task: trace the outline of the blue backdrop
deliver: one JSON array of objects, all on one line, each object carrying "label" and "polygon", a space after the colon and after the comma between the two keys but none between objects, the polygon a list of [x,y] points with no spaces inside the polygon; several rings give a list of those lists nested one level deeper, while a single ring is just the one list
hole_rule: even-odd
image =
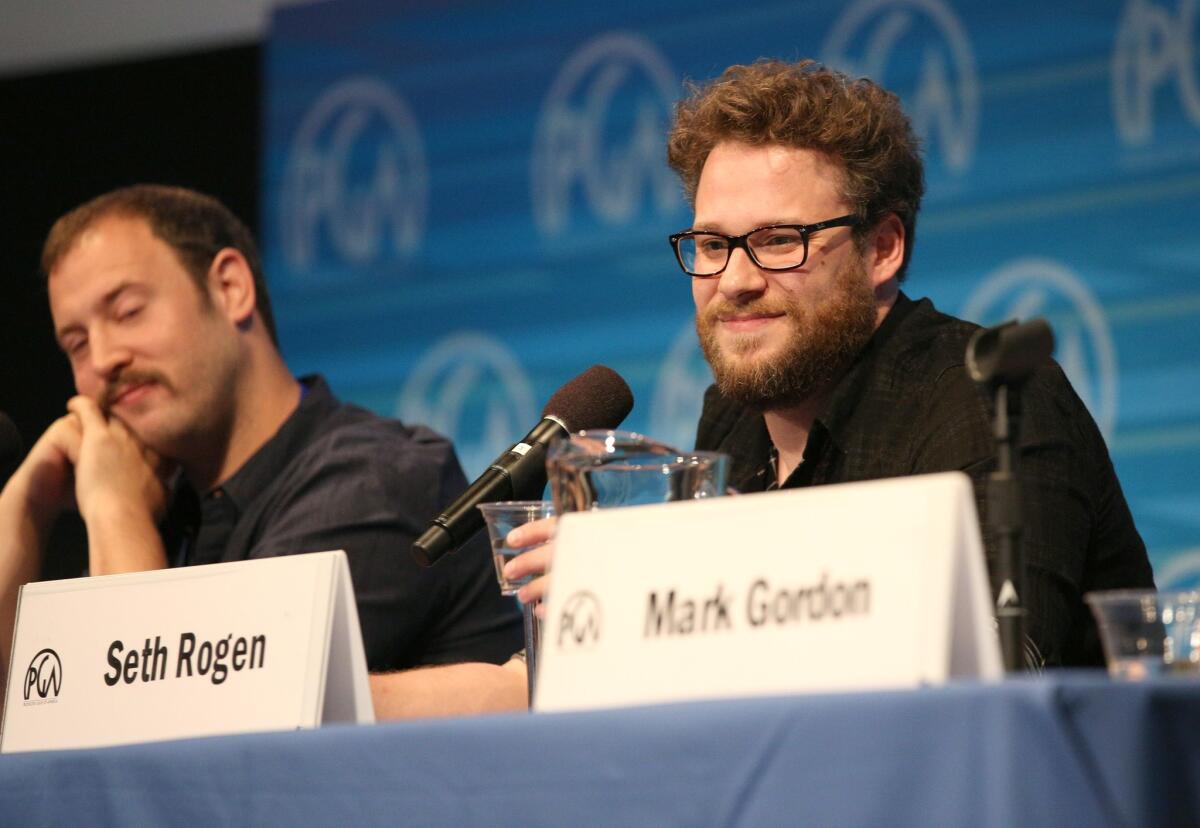
[{"label": "blue backdrop", "polygon": [[757,57],[817,57],[838,68],[872,77],[900,95],[925,142],[928,188],[906,291],[931,297],[944,310],[984,323],[1043,314],[1059,335],[1057,356],[1102,427],[1161,584],[1200,584],[1200,234],[1196,229],[1200,190],[1200,0],[953,2],[946,0],[881,0],[725,3],[697,0],[631,4],[583,2],[336,2],[284,9],[274,16],[266,67],[264,254],[285,352],[295,371],[323,371],[342,396],[409,421],[425,422],[454,438],[469,476],[520,435],[559,385],[594,362],[609,364],[629,380],[638,403],[626,425],[679,445],[690,445],[708,372],[694,340],[690,284],[674,261],[665,237],[689,224],[690,213],[664,157],[665,126],[685,79],[702,80]]}]

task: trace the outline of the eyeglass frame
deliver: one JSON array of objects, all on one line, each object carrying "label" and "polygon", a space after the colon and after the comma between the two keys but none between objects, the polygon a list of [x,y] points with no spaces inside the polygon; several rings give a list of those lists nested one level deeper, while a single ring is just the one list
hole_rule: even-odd
[{"label": "eyeglass frame", "polygon": [[[672,234],[668,238],[679,265],[686,274],[694,278],[709,278],[720,276],[727,268],[734,250],[740,248],[744,250],[752,263],[763,270],[771,272],[786,272],[803,266],[807,261],[809,250],[809,238],[811,234],[822,230],[839,227],[856,227],[862,224],[862,219],[854,214],[848,214],[828,220],[809,224],[796,224],[782,223],[765,225],[751,230],[744,234],[733,236],[716,232],[691,229]],[[760,262],[748,242],[749,237],[764,230],[783,228],[795,230],[800,233],[804,251],[802,259],[798,263],[780,267],[769,267]],[[678,243],[686,237],[693,237],[698,235],[713,236],[725,239],[728,243],[726,262],[720,269],[712,273],[699,274],[691,272],[684,263]]]}]

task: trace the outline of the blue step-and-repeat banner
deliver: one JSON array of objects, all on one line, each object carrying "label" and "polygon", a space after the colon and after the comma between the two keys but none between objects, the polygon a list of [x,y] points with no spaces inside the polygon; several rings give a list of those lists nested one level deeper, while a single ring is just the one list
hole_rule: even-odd
[{"label": "blue step-and-repeat banner", "polygon": [[959,0],[665,1],[636,4],[582,2],[338,2],[284,9],[274,16],[266,67],[264,255],[286,355],[296,372],[323,371],[341,396],[406,420],[427,423],[454,438],[469,476],[530,427],[553,390],[592,363],[607,363],[629,380],[638,403],[626,426],[689,447],[709,374],[694,339],[690,283],[675,263],[665,237],[691,220],[679,184],[665,164],[664,134],[685,80],[703,80],[758,57],[811,58],[870,77],[899,93],[925,142],[928,188],[906,291],[979,323],[1045,314],[1057,330],[1059,359],[1104,431],[1161,585],[1200,582],[1200,0],[1087,0],[1001,3]]}]

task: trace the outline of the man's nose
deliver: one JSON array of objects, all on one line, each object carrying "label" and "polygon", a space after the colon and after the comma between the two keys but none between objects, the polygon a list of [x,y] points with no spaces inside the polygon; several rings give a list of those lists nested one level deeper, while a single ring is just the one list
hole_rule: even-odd
[{"label": "man's nose", "polygon": [[766,289],[767,281],[764,273],[750,258],[746,249],[738,247],[732,250],[729,261],[719,277],[718,289],[728,300],[737,300],[760,294]]},{"label": "man's nose", "polygon": [[130,350],[117,338],[111,336],[104,332],[96,331],[89,335],[89,351],[92,370],[102,378],[108,379],[128,365],[131,359]]}]

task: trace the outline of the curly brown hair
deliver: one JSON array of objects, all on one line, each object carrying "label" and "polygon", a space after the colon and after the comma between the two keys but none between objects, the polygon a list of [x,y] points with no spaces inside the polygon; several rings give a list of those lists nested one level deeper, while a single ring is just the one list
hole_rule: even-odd
[{"label": "curly brown hair", "polygon": [[227,247],[240,251],[250,266],[254,280],[257,309],[272,340],[278,348],[276,329],[259,253],[252,234],[245,224],[218,200],[205,194],[187,188],[150,184],[141,184],[113,190],[97,197],[63,215],[53,225],[43,246],[41,265],[46,278],[85,232],[100,220],[112,216],[144,219],[155,236],[171,247],[204,296],[208,269],[217,253]]},{"label": "curly brown hair", "polygon": [[668,163],[681,177],[689,203],[693,202],[703,166],[711,150],[722,141],[736,141],[754,145],[779,145],[821,152],[842,171],[843,196],[863,222],[855,231],[860,243],[881,218],[892,212],[902,221],[906,235],[904,257],[896,277],[903,280],[914,245],[916,216],[925,187],[919,141],[896,96],[868,79],[853,79],[810,60],[794,63],[763,59],[749,65],[732,65],[718,78],[704,85],[689,84],[689,95],[678,103],[668,141]]}]

